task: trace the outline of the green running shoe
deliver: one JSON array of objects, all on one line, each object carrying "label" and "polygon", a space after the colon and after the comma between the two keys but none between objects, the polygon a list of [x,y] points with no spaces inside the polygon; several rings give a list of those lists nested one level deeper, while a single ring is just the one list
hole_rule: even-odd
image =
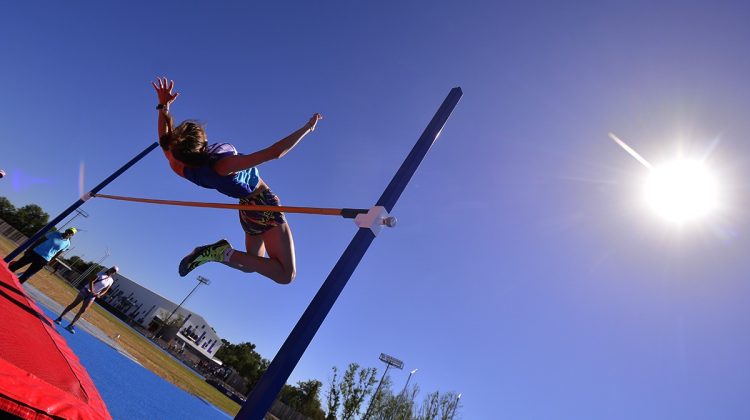
[{"label": "green running shoe", "polygon": [[195,248],[192,252],[182,259],[179,265],[179,275],[182,277],[186,276],[189,272],[201,265],[208,262],[219,262],[223,261],[223,255],[225,250],[232,247],[227,240],[223,239],[215,243]]},{"label": "green running shoe", "polygon": [[65,327],[64,328],[72,334],[75,334],[76,332],[76,331],[73,326],[74,325],[69,325]]}]

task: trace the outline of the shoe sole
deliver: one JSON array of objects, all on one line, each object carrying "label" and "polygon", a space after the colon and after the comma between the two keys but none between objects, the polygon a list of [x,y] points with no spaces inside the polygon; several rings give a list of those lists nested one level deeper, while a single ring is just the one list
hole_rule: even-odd
[{"label": "shoe sole", "polygon": [[188,274],[195,268],[198,267],[190,268],[190,263],[193,257],[200,254],[207,248],[213,247],[219,245],[223,243],[229,244],[228,240],[222,239],[212,244],[201,246],[196,248],[189,254],[182,259],[180,263],[178,268],[178,272],[181,277],[184,277]]}]

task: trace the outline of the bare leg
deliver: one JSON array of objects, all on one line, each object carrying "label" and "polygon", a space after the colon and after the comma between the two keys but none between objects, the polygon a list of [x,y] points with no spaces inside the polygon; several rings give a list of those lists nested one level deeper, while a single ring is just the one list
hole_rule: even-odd
[{"label": "bare leg", "polygon": [[[296,263],[293,238],[288,223],[286,223],[275,227],[261,235],[257,236],[246,235],[246,242],[248,253],[235,250],[226,265],[247,272],[256,272],[280,284],[289,284],[296,275]],[[267,251],[270,257],[266,258],[263,251]]]},{"label": "bare leg", "polygon": [[253,255],[260,257],[265,257],[266,253],[266,249],[263,240],[262,236],[258,235],[252,235],[246,234],[246,249],[248,254]]},{"label": "bare leg", "polygon": [[73,302],[67,306],[59,316],[56,320],[62,320],[65,314],[71,310],[81,302],[83,301],[82,295],[78,294],[75,298]]},{"label": "bare leg", "polygon": [[[265,257],[266,250],[261,235],[252,235],[246,234],[246,246],[247,252],[243,253],[248,256]],[[223,262],[226,265],[244,272],[251,273],[256,271],[249,266],[243,265],[239,260],[234,258],[236,254],[243,252],[235,249],[233,254],[229,261]]]},{"label": "bare leg", "polygon": [[77,313],[74,318],[71,322],[68,327],[73,326],[79,319],[86,310],[93,304],[94,300],[95,299],[90,299],[86,300]]}]

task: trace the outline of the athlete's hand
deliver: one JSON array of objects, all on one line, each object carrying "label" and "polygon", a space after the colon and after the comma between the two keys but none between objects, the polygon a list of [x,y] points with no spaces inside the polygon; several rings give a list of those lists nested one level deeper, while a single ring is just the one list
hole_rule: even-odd
[{"label": "athlete's hand", "polygon": [[155,89],[157,93],[158,97],[159,103],[168,106],[179,96],[178,92],[173,93],[174,84],[174,80],[169,80],[165,77],[161,78],[157,78],[157,82],[152,82],[152,85]]},{"label": "athlete's hand", "polygon": [[314,131],[318,122],[319,121],[323,118],[321,114],[317,113],[315,113],[310,119],[306,125],[307,126],[309,127],[310,131]]}]

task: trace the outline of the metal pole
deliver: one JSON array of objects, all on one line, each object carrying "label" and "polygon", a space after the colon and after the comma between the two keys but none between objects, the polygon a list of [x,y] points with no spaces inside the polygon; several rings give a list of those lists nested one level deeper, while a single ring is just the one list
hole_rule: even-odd
[{"label": "metal pole", "polygon": [[82,279],[86,279],[84,278],[98,267],[97,266],[101,264],[107,257],[111,255],[109,249],[107,248],[103,257],[95,263],[92,263],[87,270],[76,278],[72,283],[74,287],[78,288]]},{"label": "metal pole", "polygon": [[451,420],[455,417],[462,394],[460,393],[459,393],[456,399],[454,408],[452,413],[450,417],[450,420]]},{"label": "metal pole", "polygon": [[[84,203],[88,197],[82,197],[75,202],[22,244],[4,258],[5,263],[9,263],[25,250],[33,244],[61,221]],[[93,195],[103,188],[157,147],[158,143],[154,142],[103,181],[88,193],[89,196]]]},{"label": "metal pole", "polygon": [[67,254],[74,250],[75,248],[75,246],[69,248],[60,254],[57,259],[60,260],[67,257]]},{"label": "metal pole", "polygon": [[154,334],[154,337],[158,337],[161,331],[171,318],[196,290],[200,285],[205,284],[207,285],[210,284],[210,280],[201,276],[197,277],[198,282],[196,285],[180,303],[170,314],[160,327]]},{"label": "metal pole", "polygon": [[373,404],[377,398],[378,395],[382,385],[384,379],[391,365],[390,363],[386,363],[386,368],[383,375],[380,380],[375,392],[370,400],[369,404],[364,416],[363,415],[362,420],[367,420]]},{"label": "metal pole", "polygon": [[[372,230],[360,227],[354,237],[284,343],[264,374],[249,395],[247,400],[235,418],[243,420],[262,420],[311,341],[375,237]],[[452,89],[428,125],[377,203],[390,212],[430,147],[436,140],[462,95],[461,89],[457,87]]]},{"label": "metal pole", "polygon": [[83,279],[95,269],[95,267],[92,263],[92,265],[88,267],[85,271],[75,278],[71,284],[77,289],[79,285],[82,280]]},{"label": "metal pole", "polygon": [[405,385],[403,389],[401,394],[404,396],[407,390],[408,384],[412,376],[418,369],[415,369],[411,371],[410,372]]}]

